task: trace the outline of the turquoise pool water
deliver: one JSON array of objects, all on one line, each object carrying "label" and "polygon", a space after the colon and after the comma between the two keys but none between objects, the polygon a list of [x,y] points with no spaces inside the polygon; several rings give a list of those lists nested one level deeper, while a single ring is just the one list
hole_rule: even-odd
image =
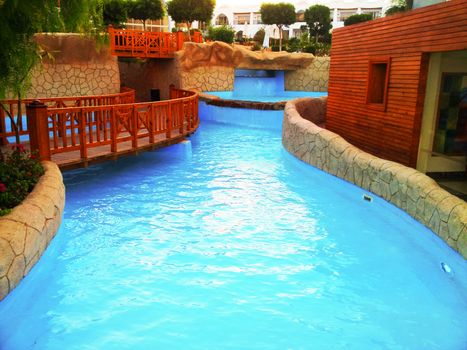
[{"label": "turquoise pool water", "polygon": [[227,91],[207,92],[208,94],[217,96],[223,99],[232,100],[251,101],[272,102],[287,101],[295,98],[308,97],[318,97],[327,96],[327,92],[318,92],[296,91],[281,91],[280,93],[271,95],[263,94],[257,94],[253,95],[247,92],[243,92],[241,91]]},{"label": "turquoise pool water", "polygon": [[[0,349],[302,349],[463,349],[467,343],[467,308],[466,299],[467,263],[427,229],[396,208],[376,197],[372,203],[361,200],[365,191],[297,161],[281,147],[280,120],[266,120],[262,129],[204,121],[190,143],[65,173],[67,203],[62,227],[41,260],[15,290],[0,305]],[[447,263],[453,271],[449,275],[441,269],[441,263]]]},{"label": "turquoise pool water", "polygon": [[295,98],[308,97],[316,97],[327,96],[327,92],[292,91],[285,91],[285,75],[284,71],[252,70],[237,69],[235,72],[234,83],[234,91],[228,91],[206,92],[209,94],[217,96],[223,99],[249,101],[272,102],[287,101]]}]

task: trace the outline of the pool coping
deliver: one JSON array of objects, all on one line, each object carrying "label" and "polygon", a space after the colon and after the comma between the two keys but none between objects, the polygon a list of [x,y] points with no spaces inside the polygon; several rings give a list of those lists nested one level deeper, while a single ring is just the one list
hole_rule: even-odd
[{"label": "pool coping", "polygon": [[284,110],[287,101],[269,102],[261,102],[240,100],[230,99],[224,99],[218,96],[209,94],[205,92],[198,92],[199,96],[199,100],[204,102],[209,105],[234,108],[250,109],[259,110]]},{"label": "pool coping", "polygon": [[[284,112],[282,135],[282,142],[286,150],[303,161],[331,174],[356,185],[379,196],[403,210],[415,219],[433,231],[451,247],[467,259],[467,203],[443,189],[432,179],[426,175],[414,169],[392,161],[382,159],[363,151],[344,140],[341,136],[318,126],[313,121],[313,116],[308,115],[306,120],[297,110],[297,106],[306,105],[310,113],[324,110],[317,104],[326,103],[327,99],[301,98],[287,102]],[[315,115],[316,119],[320,120],[323,116]]]},{"label": "pool coping", "polygon": [[57,165],[50,161],[42,162],[45,172],[32,191],[21,204],[16,207],[7,215],[0,217],[0,300],[6,297],[21,281],[38,261],[57,232],[61,223],[65,202],[65,189],[62,175]]}]

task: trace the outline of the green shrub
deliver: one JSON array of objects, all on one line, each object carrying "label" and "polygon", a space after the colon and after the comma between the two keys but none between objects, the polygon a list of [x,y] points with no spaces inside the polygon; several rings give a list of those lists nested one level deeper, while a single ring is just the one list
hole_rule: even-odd
[{"label": "green shrub", "polygon": [[[271,49],[273,52],[277,52],[281,51],[279,49],[279,45],[273,45],[272,47],[271,45]],[[286,51],[286,45],[282,45],[282,51]]]},{"label": "green shrub", "polygon": [[262,48],[263,47],[259,44],[255,42],[253,46],[251,48],[252,51],[260,51]]},{"label": "green shrub", "polygon": [[404,5],[394,5],[386,10],[385,15],[387,16],[399,13],[408,11],[409,9]]},{"label": "green shrub", "polygon": [[233,43],[235,34],[235,32],[231,27],[225,26],[221,26],[219,27],[210,27],[208,30],[208,37],[210,40],[217,41],[222,41],[228,43]]},{"label": "green shrub", "polygon": [[326,43],[315,43],[311,42],[307,44],[302,48],[302,52],[310,53],[316,56],[327,56],[331,53],[330,52],[331,45]]},{"label": "green shrub", "polygon": [[12,152],[3,156],[3,159],[0,163],[0,216],[8,214],[13,208],[21,203],[32,190],[39,179],[44,173],[44,169],[38,160],[32,155],[25,151],[23,145],[15,145]]},{"label": "green shrub", "polygon": [[299,38],[294,37],[294,38],[289,39],[287,45],[287,51],[290,52],[297,52],[301,50],[301,42]]},{"label": "green shrub", "polygon": [[259,29],[255,34],[253,38],[253,42],[254,41],[260,45],[262,45],[262,44],[264,40],[265,34],[265,30],[263,29]]},{"label": "green shrub", "polygon": [[344,26],[348,26],[351,25],[368,21],[372,20],[373,18],[372,14],[356,14],[350,16],[344,20]]}]

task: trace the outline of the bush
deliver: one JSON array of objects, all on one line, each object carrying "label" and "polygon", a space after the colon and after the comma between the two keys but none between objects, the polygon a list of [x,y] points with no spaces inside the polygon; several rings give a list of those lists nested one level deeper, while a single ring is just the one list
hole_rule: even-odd
[{"label": "bush", "polygon": [[32,190],[39,179],[44,173],[44,169],[38,160],[32,155],[25,151],[23,145],[15,145],[12,152],[3,156],[3,159],[0,163],[0,216],[8,214],[13,208],[21,203]]},{"label": "bush", "polygon": [[302,52],[310,53],[316,56],[328,56],[330,52],[331,45],[326,43],[312,43],[310,42],[303,47]]},{"label": "bush", "polygon": [[408,8],[404,5],[396,5],[391,7],[386,10],[385,15],[387,16],[399,13],[408,11]]},{"label": "bush", "polygon": [[[271,45],[271,49],[273,52],[277,52],[281,51],[279,49],[279,45],[273,45],[272,47]],[[282,51],[286,51],[286,47],[283,43],[282,47]]]},{"label": "bush", "polygon": [[251,48],[252,51],[260,51],[262,48],[263,47],[259,44],[255,42],[253,46]]},{"label": "bush", "polygon": [[208,30],[208,38],[213,41],[222,41],[228,43],[233,43],[235,34],[235,31],[231,28],[227,26],[222,26],[218,27],[210,27]]},{"label": "bush", "polygon": [[355,24],[364,22],[369,21],[373,19],[373,16],[370,14],[356,14],[350,16],[344,20],[344,26],[347,26]]},{"label": "bush", "polygon": [[265,37],[265,30],[263,29],[259,29],[255,34],[253,38],[253,42],[254,41],[260,45],[262,45]]},{"label": "bush", "polygon": [[301,50],[301,42],[299,38],[294,38],[296,37],[289,39],[288,43],[287,44],[287,51],[290,52],[297,52]]}]

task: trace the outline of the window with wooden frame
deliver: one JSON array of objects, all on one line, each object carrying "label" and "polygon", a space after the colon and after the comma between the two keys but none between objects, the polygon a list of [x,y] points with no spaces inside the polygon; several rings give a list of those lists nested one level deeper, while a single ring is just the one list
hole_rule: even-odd
[{"label": "window with wooden frame", "polygon": [[368,72],[367,89],[367,94],[366,102],[370,105],[379,109],[386,110],[387,97],[389,81],[390,65],[390,58],[384,58],[380,59],[370,59],[369,64]]}]

